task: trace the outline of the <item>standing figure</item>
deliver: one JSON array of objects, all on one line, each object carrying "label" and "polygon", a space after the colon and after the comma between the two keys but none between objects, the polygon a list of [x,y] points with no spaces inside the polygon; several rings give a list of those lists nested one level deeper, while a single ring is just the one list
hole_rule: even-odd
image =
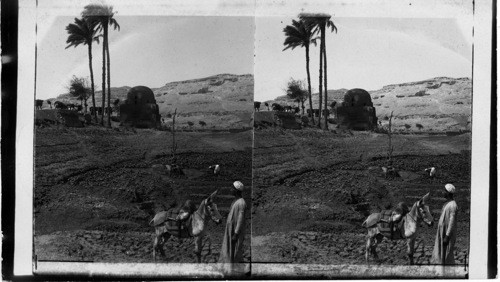
[{"label": "standing figure", "polygon": [[234,269],[234,264],[243,262],[243,243],[245,236],[245,223],[246,203],[242,196],[244,185],[239,181],[235,181],[233,184],[233,195],[236,197],[231,206],[227,219],[226,227],[219,260],[220,263],[230,264],[229,267],[231,273]]},{"label": "standing figure", "polygon": [[219,164],[217,164],[209,166],[209,169],[213,171],[214,175],[217,176],[221,173],[220,172],[221,169]]},{"label": "standing figure", "polygon": [[445,184],[445,198],[448,200],[443,207],[439,221],[438,226],[432,258],[431,262],[435,264],[448,265],[455,264],[454,253],[456,238],[456,226],[457,218],[456,218],[458,207],[454,199],[454,195],[456,188],[451,184]]},{"label": "standing figure", "polygon": [[435,178],[436,174],[436,168],[434,167],[429,167],[431,168],[427,168],[426,167],[425,172],[427,172],[429,176],[429,178]]}]

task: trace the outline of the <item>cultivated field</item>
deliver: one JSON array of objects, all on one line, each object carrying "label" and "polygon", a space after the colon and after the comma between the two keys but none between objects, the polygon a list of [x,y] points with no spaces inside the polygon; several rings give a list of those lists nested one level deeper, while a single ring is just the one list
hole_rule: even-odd
[{"label": "cultivated field", "polygon": [[[210,193],[218,188],[222,188],[215,200],[223,217],[227,216],[232,199],[229,188],[233,181],[240,180],[248,187],[244,195],[250,208],[251,204],[251,160],[252,132],[246,131],[237,133],[221,132],[177,132],[178,162],[186,174],[169,176],[161,169],[151,168],[156,164],[168,164],[170,159],[171,136],[169,132],[150,130],[129,130],[122,128],[110,129],[92,126],[74,129],[53,126],[36,129],[35,142],[35,179],[34,200],[35,216],[34,251],[38,260],[92,261],[107,262],[152,262],[152,248],[154,228],[147,225],[156,212],[175,205],[181,205],[188,197],[198,204]],[[174,240],[165,244],[166,256],[161,262],[196,262],[192,239]],[[225,223],[225,219],[222,224],[208,223],[212,241],[212,255],[207,255],[207,247],[202,252],[203,262],[216,262],[219,256]],[[245,261],[250,261],[250,221],[248,217],[245,253]],[[216,163],[222,164],[222,171],[220,177],[213,176],[207,167]]]},{"label": "cultivated field", "polygon": [[[401,178],[390,180],[382,177],[380,167],[386,165],[387,135],[367,132],[357,132],[337,134],[314,129],[306,129],[298,131],[274,129],[255,130],[253,158],[254,178],[252,220],[252,262],[261,262],[333,264],[364,264],[366,229],[360,226],[369,213],[389,208],[403,200],[411,205],[427,193],[431,192],[430,208],[437,222],[444,200],[440,194],[445,183],[453,182],[458,190],[456,197],[459,208],[456,263],[465,263],[469,245],[470,199],[470,134],[464,134],[456,136],[434,135],[393,135],[394,155],[394,165],[400,172]],[[380,259],[369,263],[388,265],[393,264],[407,264],[405,241],[389,241],[385,239],[378,247]],[[416,245],[415,263],[428,265],[434,243],[436,227],[421,226]],[[434,165],[438,171],[438,178],[433,180],[427,178],[423,169]]]}]

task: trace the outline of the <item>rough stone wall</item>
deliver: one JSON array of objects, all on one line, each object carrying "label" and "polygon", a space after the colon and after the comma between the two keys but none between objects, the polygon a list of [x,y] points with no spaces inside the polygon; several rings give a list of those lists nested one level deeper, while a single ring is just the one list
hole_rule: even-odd
[{"label": "rough stone wall", "polygon": [[72,110],[48,109],[43,110],[39,110],[35,112],[35,123],[38,124],[50,123],[55,124],[62,124],[68,127],[82,127],[84,126],[80,118],[81,115],[77,112]]}]

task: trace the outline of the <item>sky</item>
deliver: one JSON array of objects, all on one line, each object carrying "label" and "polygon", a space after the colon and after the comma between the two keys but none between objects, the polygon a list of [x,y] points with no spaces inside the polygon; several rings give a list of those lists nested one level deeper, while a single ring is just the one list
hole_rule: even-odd
[{"label": "sky", "polygon": [[[110,29],[111,87],[144,85],[153,88],[162,86],[169,82],[205,77],[222,73],[238,74],[253,74],[253,51],[254,19],[250,17],[172,16],[120,16],[119,11],[115,6],[115,17],[120,25],[120,31]],[[67,85],[73,75],[80,77],[90,77],[88,54],[88,47],[82,45],[65,49],[68,35],[65,27],[74,21],[74,16],[52,16],[45,14],[38,15],[37,55],[37,99],[44,99],[56,97],[60,94],[67,93]],[[101,89],[102,63],[102,45],[93,44],[93,66],[96,89]]]},{"label": "sky", "polygon": [[[146,16],[134,16],[134,11],[143,8],[123,0],[112,2],[121,31],[110,30],[111,72],[112,87],[144,85],[155,89],[169,82],[200,78],[222,73],[255,74],[255,88],[254,97],[256,101],[266,101],[285,94],[286,83],[290,78],[306,80],[305,48],[282,51],[284,39],[283,28],[291,23],[296,16],[298,6],[276,7],[272,9],[258,1],[257,17],[251,16],[252,6],[245,7],[248,12],[238,16],[219,16],[227,12],[228,7],[213,1],[214,6],[189,5],[185,7],[178,3],[171,7],[162,2],[155,6],[147,6]],[[371,8],[360,9],[355,5],[325,6],[339,32],[327,34],[328,89],[353,88],[363,88],[367,90],[377,90],[385,85],[422,80],[440,76],[459,77],[471,77],[472,67],[472,28],[471,13],[466,6],[461,6],[462,12],[453,11],[453,6],[447,9],[422,6],[421,13],[405,14],[406,8],[388,10],[382,3]],[[42,7],[37,15],[37,99],[48,99],[68,92],[67,85],[72,76],[89,77],[88,54],[86,46],[65,49],[67,36],[65,27],[77,17],[85,4],[75,0],[72,5],[60,7],[60,1],[40,1]],[[96,90],[101,88],[102,45],[93,45],[93,65]],[[318,92],[319,47],[312,47],[310,55],[310,67],[313,92]],[[184,16],[170,16],[160,15],[187,7],[195,10],[196,16],[185,16],[188,12],[179,12]],[[368,10],[381,6],[371,14]],[[199,16],[205,12],[212,16]],[[279,15],[284,9],[287,15]],[[340,16],[335,16],[335,11],[339,11]]]},{"label": "sky", "polygon": [[[377,90],[385,85],[423,80],[439,76],[456,77],[471,77],[472,69],[472,25],[455,18],[380,18],[358,17],[333,17],[332,19],[338,29],[338,33],[327,33],[326,38],[328,77],[328,89],[353,88],[362,88],[368,90]],[[291,25],[293,17],[256,17],[255,74],[255,101],[266,101],[285,94],[286,83],[291,78],[307,81],[306,71],[305,48],[297,48],[284,51],[283,43],[285,39],[283,29],[286,25]],[[317,47],[312,47],[310,54],[310,68],[313,93],[319,90],[319,43]]]}]

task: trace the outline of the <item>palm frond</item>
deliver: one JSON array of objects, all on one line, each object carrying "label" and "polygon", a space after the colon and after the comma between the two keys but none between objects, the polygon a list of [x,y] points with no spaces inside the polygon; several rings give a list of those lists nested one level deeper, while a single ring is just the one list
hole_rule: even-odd
[{"label": "palm frond", "polygon": [[282,50],[284,51],[291,48],[292,50],[297,47],[303,47],[312,43],[316,45],[315,40],[311,31],[310,27],[302,20],[296,21],[298,20],[292,20],[292,25],[289,25],[284,28],[283,31],[285,34],[285,39],[284,44],[286,47]]},{"label": "palm frond", "polygon": [[72,46],[76,47],[81,44],[85,45],[89,45],[94,41],[98,41],[99,34],[97,35],[96,25],[93,24],[85,19],[81,19],[75,18],[74,23],[70,23],[66,28],[67,34],[68,32],[68,37],[66,42],[68,45],[66,49]]},{"label": "palm frond", "polygon": [[110,26],[112,26],[114,30],[118,29],[119,32],[120,30],[120,26],[116,20],[117,19],[111,18],[110,19]]},{"label": "palm frond", "polygon": [[326,26],[327,30],[329,27],[331,30],[331,32],[333,32],[337,33],[337,28],[333,22],[333,21],[330,20],[326,22]]}]

